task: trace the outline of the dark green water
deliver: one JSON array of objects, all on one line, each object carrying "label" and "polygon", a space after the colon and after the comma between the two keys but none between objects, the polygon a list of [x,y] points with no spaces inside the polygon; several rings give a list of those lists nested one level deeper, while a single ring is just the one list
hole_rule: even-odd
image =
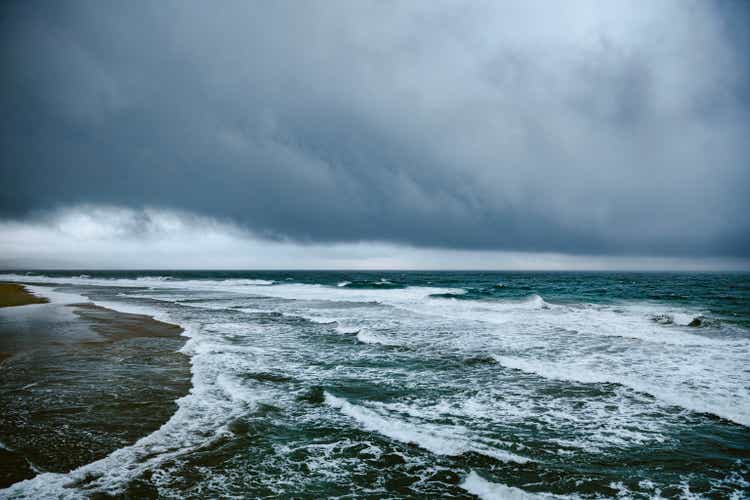
[{"label": "dark green water", "polygon": [[529,494],[575,497],[748,497],[750,487],[750,274],[370,272],[142,272],[8,273],[0,279],[51,285],[126,312],[148,313],[184,326],[189,339],[183,351],[191,356],[193,389],[162,428],[100,460],[67,474],[44,474],[0,492],[5,497],[112,495],[180,497],[467,497],[504,498]]}]

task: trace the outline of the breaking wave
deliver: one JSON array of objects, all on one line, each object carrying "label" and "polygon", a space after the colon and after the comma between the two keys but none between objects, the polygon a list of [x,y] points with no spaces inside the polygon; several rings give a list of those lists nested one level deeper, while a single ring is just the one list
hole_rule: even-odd
[{"label": "breaking wave", "polygon": [[342,398],[336,397],[325,391],[325,403],[357,421],[365,430],[379,433],[389,438],[408,444],[414,444],[431,452],[441,455],[457,456],[469,452],[475,452],[505,462],[527,463],[530,459],[482,443],[473,441],[464,429],[425,423],[420,425],[391,417],[369,408],[353,404]]},{"label": "breaking wave", "polygon": [[[604,361],[599,365],[587,364],[583,361],[572,360],[562,363],[506,356],[494,356],[497,362],[504,367],[534,374],[548,379],[589,384],[616,384],[652,396],[666,404],[677,406],[700,413],[709,413],[750,428],[750,408],[743,405],[743,401],[750,400],[750,390],[734,385],[742,382],[739,373],[734,381],[716,380],[708,377],[712,374],[711,367],[699,367],[704,371],[690,370],[688,378],[679,373],[658,369],[647,372],[628,372],[620,366]],[[695,380],[702,375],[704,380]]]},{"label": "breaking wave", "polygon": [[530,493],[515,487],[510,487],[499,483],[495,483],[488,481],[480,476],[473,469],[467,476],[461,484],[463,489],[483,500],[542,500],[558,498],[563,498],[547,494],[538,494]]}]

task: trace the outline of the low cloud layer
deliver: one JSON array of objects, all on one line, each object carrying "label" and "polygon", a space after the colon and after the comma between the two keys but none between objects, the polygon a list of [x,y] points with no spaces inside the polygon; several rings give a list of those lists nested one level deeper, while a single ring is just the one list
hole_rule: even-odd
[{"label": "low cloud layer", "polygon": [[388,243],[319,243],[302,245],[292,240],[270,241],[248,232],[238,226],[195,214],[157,209],[132,210],[120,207],[81,206],[52,213],[25,222],[0,222],[0,269],[314,269],[335,269],[392,270],[429,269],[473,270],[482,269],[517,270],[723,270],[750,269],[747,259],[708,258],[622,257],[587,255],[575,256],[551,252],[514,252],[490,250],[457,250],[426,248]]},{"label": "low cloud layer", "polygon": [[[137,217],[145,207],[165,213],[179,213],[201,226],[219,220],[221,238],[242,233],[268,246],[304,243],[288,261],[314,247],[330,249],[355,248],[432,248],[434,252],[488,252],[679,258],[750,257],[750,74],[748,61],[750,10],[743,2],[665,1],[653,2],[433,2],[88,2],[5,2],[0,9],[0,110],[0,216],[3,239],[50,227],[49,212],[59,222],[86,205],[96,221],[111,216],[110,228],[122,227],[121,213],[131,213],[140,244],[148,240],[149,221]],[[131,212],[105,212],[113,205]]]}]

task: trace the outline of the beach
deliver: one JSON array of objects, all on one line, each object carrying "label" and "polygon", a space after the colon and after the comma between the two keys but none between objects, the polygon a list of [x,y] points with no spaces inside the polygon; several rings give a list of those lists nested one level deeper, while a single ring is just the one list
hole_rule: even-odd
[{"label": "beach", "polygon": [[9,307],[39,303],[48,303],[47,299],[43,297],[39,297],[31,293],[22,285],[14,283],[0,283],[0,307]]},{"label": "beach", "polygon": [[187,394],[190,386],[189,359],[178,351],[184,344],[180,327],[155,320],[151,317],[114,311],[88,302],[51,301],[18,285],[0,283],[1,303],[8,306],[0,310],[0,470],[0,489],[45,472],[66,472],[104,457],[159,428],[176,410],[175,400]]}]

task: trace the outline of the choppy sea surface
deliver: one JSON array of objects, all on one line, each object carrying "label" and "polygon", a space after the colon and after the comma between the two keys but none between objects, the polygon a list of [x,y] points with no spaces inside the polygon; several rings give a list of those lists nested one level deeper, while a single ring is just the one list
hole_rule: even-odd
[{"label": "choppy sea surface", "polygon": [[183,350],[191,359],[192,390],[177,402],[177,410],[160,429],[98,461],[66,474],[44,473],[0,491],[0,497],[80,497],[98,494],[175,497],[321,497],[590,498],[750,498],[750,274],[425,272],[179,272],[175,271],[3,273],[0,280],[52,286],[59,291],[82,295],[100,305],[125,312],[143,313],[183,326],[187,340]]}]

